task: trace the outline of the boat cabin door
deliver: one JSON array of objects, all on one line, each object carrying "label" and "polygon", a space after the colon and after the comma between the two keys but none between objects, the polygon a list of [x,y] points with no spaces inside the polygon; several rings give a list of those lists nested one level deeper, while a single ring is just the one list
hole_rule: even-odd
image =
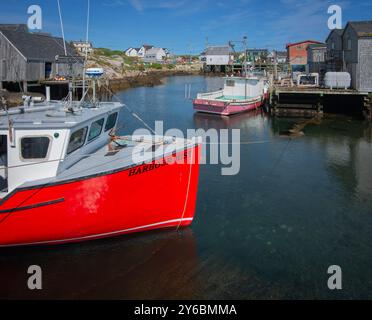
[{"label": "boat cabin door", "polygon": [[0,135],[0,194],[9,192],[8,191],[8,160],[7,135]]}]

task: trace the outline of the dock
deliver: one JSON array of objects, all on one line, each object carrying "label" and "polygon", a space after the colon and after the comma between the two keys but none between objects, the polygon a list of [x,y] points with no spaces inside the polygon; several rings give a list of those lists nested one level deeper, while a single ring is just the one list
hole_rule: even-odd
[{"label": "dock", "polygon": [[353,114],[362,114],[371,121],[372,117],[372,95],[352,89],[333,89],[317,87],[303,86],[279,86],[275,85],[271,88],[270,111],[273,115],[281,116],[291,115],[308,116],[321,115],[325,112]]}]

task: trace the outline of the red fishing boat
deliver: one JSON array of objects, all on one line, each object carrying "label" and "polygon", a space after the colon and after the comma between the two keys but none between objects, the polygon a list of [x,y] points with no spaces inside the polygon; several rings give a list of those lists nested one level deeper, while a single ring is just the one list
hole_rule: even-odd
[{"label": "red fishing boat", "polygon": [[150,136],[134,136],[118,137],[113,135],[123,104],[107,102],[89,104],[78,102],[47,101],[41,104],[10,109],[0,112],[0,247],[9,246],[51,244],[82,241],[161,228],[175,228],[188,226],[193,222],[197,193],[200,146],[200,142],[171,137]]}]

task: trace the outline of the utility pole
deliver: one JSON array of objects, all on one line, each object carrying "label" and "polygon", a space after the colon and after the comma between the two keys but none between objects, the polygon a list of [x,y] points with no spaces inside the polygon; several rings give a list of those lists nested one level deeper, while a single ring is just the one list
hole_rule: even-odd
[{"label": "utility pole", "polygon": [[245,73],[245,77],[247,77],[247,62],[248,56],[247,58],[248,53],[247,44],[247,36],[244,36],[243,39],[244,48],[245,54],[244,69]]},{"label": "utility pole", "polygon": [[274,80],[277,80],[278,78],[277,60],[277,51],[275,50],[273,51],[274,65]]}]

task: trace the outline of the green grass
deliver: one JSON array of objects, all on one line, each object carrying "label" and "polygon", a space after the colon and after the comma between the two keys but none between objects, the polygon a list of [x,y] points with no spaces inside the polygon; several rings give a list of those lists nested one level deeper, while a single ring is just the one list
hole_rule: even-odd
[{"label": "green grass", "polygon": [[161,65],[163,64],[157,63],[153,63],[148,66],[152,69],[161,70],[163,66]]},{"label": "green grass", "polygon": [[124,52],[119,50],[113,50],[105,48],[97,48],[94,53],[98,55],[106,56],[107,57],[111,57],[116,55],[121,56],[125,56]]}]

